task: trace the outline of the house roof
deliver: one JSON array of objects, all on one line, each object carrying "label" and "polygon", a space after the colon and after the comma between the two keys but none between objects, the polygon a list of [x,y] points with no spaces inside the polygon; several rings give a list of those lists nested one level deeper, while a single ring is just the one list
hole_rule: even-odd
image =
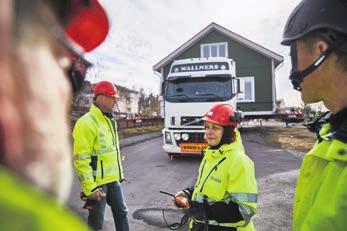
[{"label": "house roof", "polygon": [[255,51],[269,58],[274,60],[275,66],[276,67],[283,62],[283,57],[280,55],[272,51],[237,34],[213,22],[210,24],[190,39],[156,64],[152,67],[154,71],[161,72],[161,68],[168,64],[187,49],[191,47],[195,44],[202,38],[212,31],[215,30],[220,33],[226,36]]}]

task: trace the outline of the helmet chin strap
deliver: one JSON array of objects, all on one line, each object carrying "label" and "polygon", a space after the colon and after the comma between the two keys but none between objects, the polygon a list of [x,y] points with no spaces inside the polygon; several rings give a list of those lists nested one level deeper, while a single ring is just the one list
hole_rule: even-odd
[{"label": "helmet chin strap", "polygon": [[291,47],[291,59],[293,68],[289,77],[292,83],[295,90],[301,91],[301,87],[300,85],[303,81],[306,76],[307,76],[319,67],[333,51],[333,47],[331,46],[328,47],[313,63],[303,70],[298,72],[297,67],[297,59],[296,44],[292,42]]}]

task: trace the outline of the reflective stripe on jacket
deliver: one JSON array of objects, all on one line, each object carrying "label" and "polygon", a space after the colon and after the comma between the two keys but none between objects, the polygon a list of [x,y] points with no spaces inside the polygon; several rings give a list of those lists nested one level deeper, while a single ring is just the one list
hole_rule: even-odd
[{"label": "reflective stripe on jacket", "polygon": [[[121,162],[118,137],[115,122],[103,114],[101,110],[94,105],[92,105],[89,112],[77,120],[73,133],[74,149],[74,166],[78,177],[80,181],[83,192],[87,195],[92,194],[92,190],[101,185],[123,179],[123,172]],[[92,167],[94,163],[94,170]]]},{"label": "reflective stripe on jacket", "polygon": [[297,183],[294,200],[293,227],[293,231],[322,231],[328,230],[341,231],[347,229],[347,144],[333,138],[330,132],[330,124],[326,124],[322,128],[319,135],[323,138],[321,142],[314,145],[313,149],[308,152],[304,158]]},{"label": "reflective stripe on jacket", "polygon": [[70,211],[61,205],[53,198],[42,192],[37,188],[18,177],[4,167],[0,166],[0,179],[1,185],[0,210],[0,230],[7,231],[21,231],[25,230],[36,231],[62,231],[85,231],[89,230],[82,220]]},{"label": "reflective stripe on jacket", "polygon": [[[205,154],[199,169],[199,175],[193,193],[192,199],[199,202],[203,202],[205,199],[209,203],[220,201],[224,201],[227,203],[231,200],[239,205],[240,212],[244,220],[236,223],[219,223],[213,220],[208,220],[208,224],[212,225],[232,227],[237,227],[237,230],[255,230],[251,221],[251,217],[255,214],[256,210],[257,192],[257,185],[254,173],[254,166],[252,160],[250,160],[248,156],[244,154],[243,146],[238,143],[240,142],[234,142],[234,143],[222,145],[218,150],[206,149]],[[190,225],[192,226],[192,220]]]}]

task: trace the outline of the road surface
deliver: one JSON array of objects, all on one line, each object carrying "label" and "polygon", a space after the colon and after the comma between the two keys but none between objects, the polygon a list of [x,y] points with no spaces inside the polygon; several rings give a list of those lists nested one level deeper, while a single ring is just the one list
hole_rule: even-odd
[{"label": "road surface", "polygon": [[[186,187],[194,185],[197,174],[197,170],[201,160],[199,157],[178,157],[171,161],[161,148],[162,144],[162,138],[158,137],[144,142],[122,148],[122,155],[126,156],[123,163],[125,176],[128,182],[122,183],[123,189],[128,207],[129,211],[129,215],[130,229],[134,231],[152,231],[167,230],[162,217],[162,209],[167,208],[166,216],[169,223],[177,222],[181,215],[180,211],[175,210],[172,205],[170,197],[160,194],[158,190],[163,190],[169,192],[174,193]],[[257,230],[290,230],[291,206],[292,194],[297,171],[300,165],[301,159],[293,155],[289,151],[277,148],[264,143],[264,141],[260,135],[252,132],[244,132],[242,135],[245,148],[247,153],[254,162],[256,170],[256,175],[259,186],[258,208],[262,212],[255,217],[255,223]],[[81,209],[82,203],[78,198],[79,192],[79,184],[75,177],[69,202],[69,206],[86,220],[87,212]],[[104,230],[109,231],[114,230],[112,215],[108,208],[105,217]],[[186,230],[185,226],[180,230]],[[275,219],[277,215],[280,219]],[[270,198],[273,202],[269,202]]]}]

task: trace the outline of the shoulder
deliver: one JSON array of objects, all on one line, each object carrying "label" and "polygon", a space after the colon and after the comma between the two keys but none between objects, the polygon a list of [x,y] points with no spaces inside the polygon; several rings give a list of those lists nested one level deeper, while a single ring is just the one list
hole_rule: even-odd
[{"label": "shoulder", "polygon": [[97,124],[97,118],[90,112],[89,112],[85,114],[76,121],[75,127],[92,126],[90,125]]},{"label": "shoulder", "polygon": [[239,169],[247,167],[253,167],[253,161],[245,154],[244,150],[241,146],[236,143],[234,144],[232,144],[231,148],[227,150],[226,155],[229,161],[231,167],[229,168],[232,169]]},{"label": "shoulder", "polygon": [[[36,230],[40,231],[47,230],[85,230],[87,229],[81,220],[64,207],[57,203],[55,199],[40,191],[20,178],[0,169],[0,177],[2,184],[6,189],[0,198],[0,214],[2,214],[0,221],[0,227],[5,230],[15,230],[13,231],[27,230],[29,226],[31,230]],[[69,223],[69,227],[65,226]]]}]

